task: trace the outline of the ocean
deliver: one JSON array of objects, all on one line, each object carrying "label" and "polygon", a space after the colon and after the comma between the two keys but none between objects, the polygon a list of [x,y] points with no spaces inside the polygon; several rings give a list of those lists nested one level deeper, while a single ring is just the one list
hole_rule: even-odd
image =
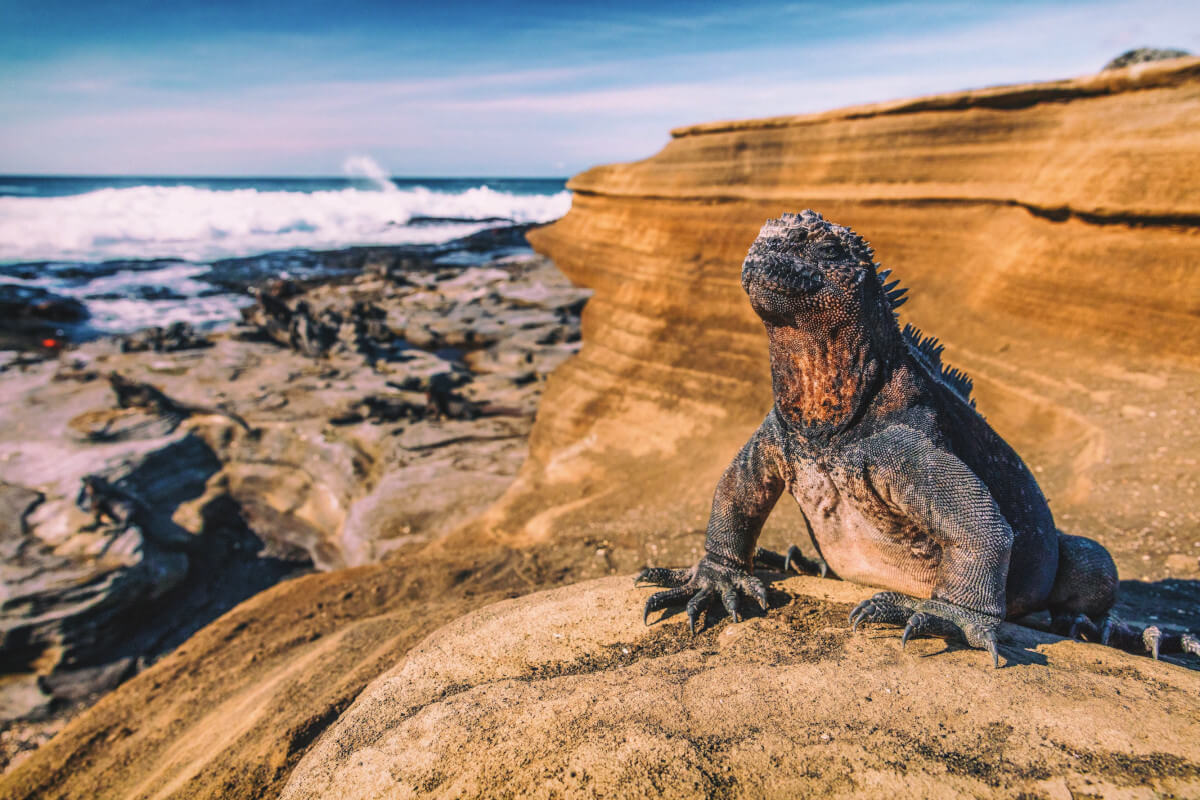
[{"label": "ocean", "polygon": [[212,178],[0,176],[0,282],[37,287],[84,302],[91,315],[89,326],[98,333],[118,333],[181,321],[211,329],[233,321],[250,299],[200,280],[215,260],[301,250],[329,250],[364,245],[438,244],[491,227],[554,220],[567,212],[571,201],[563,179],[477,178],[391,178],[365,160],[351,177],[311,178]]}]

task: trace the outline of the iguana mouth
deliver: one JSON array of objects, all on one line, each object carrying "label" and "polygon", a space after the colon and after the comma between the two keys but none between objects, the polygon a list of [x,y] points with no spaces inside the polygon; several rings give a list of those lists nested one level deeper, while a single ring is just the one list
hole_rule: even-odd
[{"label": "iguana mouth", "polygon": [[754,284],[780,293],[792,295],[801,294],[813,294],[824,285],[824,280],[816,270],[805,268],[760,267],[748,264],[743,271],[743,287],[748,290]]}]

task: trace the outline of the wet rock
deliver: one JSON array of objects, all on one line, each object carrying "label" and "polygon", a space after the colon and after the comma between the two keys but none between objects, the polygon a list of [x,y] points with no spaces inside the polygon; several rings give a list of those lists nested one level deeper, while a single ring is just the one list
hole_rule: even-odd
[{"label": "wet rock", "polygon": [[[484,373],[468,367],[469,358],[512,339],[515,347],[536,350],[577,335],[578,318],[563,304],[502,297],[507,287],[568,286],[548,261],[528,255],[483,267],[434,266],[429,259],[392,257],[386,249],[353,255],[363,272],[329,281],[274,280],[263,285],[235,335],[203,335],[182,325],[87,344],[58,363],[14,365],[2,377],[13,401],[0,430],[0,480],[9,480],[7,517],[24,523],[3,536],[0,660],[10,672],[38,679],[13,682],[12,706],[26,717],[74,708],[145,667],[231,603],[312,565],[325,570],[370,563],[408,546],[431,542],[481,512],[508,487],[525,457],[526,440],[541,387],[533,361]],[[409,324],[430,330],[427,339],[405,337]],[[0,734],[19,730],[0,716]]]},{"label": "wet rock", "polygon": [[179,293],[167,286],[157,285],[138,285],[124,288],[120,292],[114,292],[98,293],[86,295],[85,300],[137,300],[148,301],[171,300],[185,300],[186,296]]},{"label": "wet rock", "polygon": [[52,341],[78,338],[86,332],[84,324],[89,317],[89,312],[84,304],[77,300],[59,295],[44,289],[18,284],[0,284],[0,344],[7,347],[14,346],[23,348],[37,345],[42,339]]},{"label": "wet rock", "polygon": [[[185,432],[113,464],[97,451],[91,463],[104,471],[82,475],[78,498],[47,495],[8,482],[0,484],[0,666],[5,672],[37,676],[37,687],[47,698],[69,704],[95,699],[236,603],[308,565],[307,553],[265,556],[265,543],[247,528],[236,505],[208,485],[222,464],[204,440]],[[30,705],[6,689],[0,695],[8,716],[0,716],[0,730],[16,719],[28,719],[45,711],[41,704]],[[88,459],[74,456],[66,470],[86,468]]]},{"label": "wet rock", "polygon": [[151,327],[135,333],[122,336],[118,338],[122,352],[139,352],[143,351],[166,352],[175,352],[181,350],[205,348],[212,346],[211,340],[187,322],[177,322],[165,327]]}]

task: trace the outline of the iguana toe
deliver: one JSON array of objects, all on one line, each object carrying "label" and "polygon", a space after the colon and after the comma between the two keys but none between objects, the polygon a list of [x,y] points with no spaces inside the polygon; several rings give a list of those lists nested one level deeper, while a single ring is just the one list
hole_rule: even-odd
[{"label": "iguana toe", "polygon": [[714,596],[713,589],[709,586],[704,586],[692,598],[687,604],[686,609],[691,633],[695,635],[697,628],[697,622],[701,611],[706,611],[710,606]]},{"label": "iguana toe", "polygon": [[946,637],[958,635],[959,631],[957,626],[953,623],[934,615],[916,611],[908,620],[901,637],[902,650],[906,645],[911,636],[930,635]]},{"label": "iguana toe", "polygon": [[680,603],[691,595],[692,591],[685,587],[678,587],[665,591],[656,593],[648,598],[644,610],[643,620],[644,624],[648,624],[649,613]]},{"label": "iguana toe", "polygon": [[761,580],[754,576],[750,575],[741,575],[734,578],[738,588],[742,593],[754,598],[758,603],[762,610],[767,610],[769,606],[768,596],[766,587]]},{"label": "iguana toe", "polygon": [[850,612],[849,619],[852,632],[857,631],[858,626],[864,622],[880,623],[897,625],[905,623],[912,613],[912,605],[905,602],[912,600],[906,596],[891,592],[881,592],[868,599],[863,601]]},{"label": "iguana toe", "polygon": [[829,572],[829,568],[825,560],[819,557],[812,559],[805,557],[797,546],[792,545],[787,552],[784,565],[785,572],[794,570],[802,574],[814,574],[822,578],[826,578]]},{"label": "iguana toe", "polygon": [[635,578],[635,585],[640,585],[643,581],[654,585],[670,587],[677,587],[686,584],[691,576],[691,570],[681,569],[659,568],[645,567]]},{"label": "iguana toe", "polygon": [[1190,653],[1200,655],[1200,637],[1193,633],[1161,628],[1157,625],[1151,625],[1144,629],[1124,623],[1110,616],[1105,619],[1099,629],[1099,642],[1105,645],[1135,653],[1145,653],[1157,660],[1163,654]]}]

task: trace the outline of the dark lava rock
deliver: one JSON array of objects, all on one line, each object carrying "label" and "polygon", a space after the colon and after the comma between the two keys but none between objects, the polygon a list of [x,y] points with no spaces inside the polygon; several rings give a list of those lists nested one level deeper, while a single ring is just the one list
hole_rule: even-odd
[{"label": "dark lava rock", "polygon": [[87,329],[84,324],[90,315],[85,305],[77,300],[59,295],[40,288],[16,284],[0,284],[0,347],[13,349],[46,348],[54,349],[62,346],[68,340],[84,338]]},{"label": "dark lava rock", "polygon": [[273,280],[287,280],[304,287],[347,281],[363,273],[396,279],[407,273],[430,271],[434,264],[463,265],[481,263],[495,257],[529,250],[525,235],[535,224],[511,224],[487,229],[446,243],[355,247],[327,251],[299,250],[268,253],[247,258],[225,259],[213,262],[208,272],[197,275],[196,279],[239,293],[250,294],[252,289]]},{"label": "dark lava rock", "polygon": [[152,327],[119,338],[121,352],[139,352],[143,351],[168,352],[209,347],[213,344],[208,337],[196,331],[193,326],[185,322],[177,322],[165,327]]},{"label": "dark lava rock", "polygon": [[526,223],[486,229],[459,239],[454,240],[444,246],[448,250],[467,250],[473,252],[483,252],[515,247],[528,248],[528,243],[526,237],[528,231],[541,226],[535,223]]},{"label": "dark lava rock", "polygon": [[225,259],[213,262],[207,272],[197,275],[195,279],[218,286],[235,293],[250,294],[252,288],[274,280],[284,280],[303,285],[315,285],[353,277],[361,271],[361,263],[354,263],[355,259],[337,256],[351,251],[337,251],[331,253],[303,250],[296,250],[263,254],[247,258]]},{"label": "dark lava rock", "polygon": [[90,316],[85,305],[77,300],[52,293],[45,289],[17,284],[0,284],[0,325],[6,326],[43,323],[75,323],[84,321]]},{"label": "dark lava rock", "polygon": [[111,300],[134,299],[147,301],[164,300],[186,300],[187,297],[166,286],[158,285],[139,285],[126,288],[119,292],[109,292],[86,295],[87,300]]},{"label": "dark lava rock", "polygon": [[513,220],[508,218],[496,217],[473,218],[465,217],[446,217],[417,215],[412,217],[407,221],[406,226],[422,226],[442,224],[513,224]]},{"label": "dark lava rock", "polygon": [[1184,57],[1192,54],[1187,51],[1179,49],[1146,48],[1132,49],[1109,61],[1101,70],[1106,70],[1122,68],[1135,64]]},{"label": "dark lava rock", "polygon": [[0,274],[28,280],[50,277],[60,281],[77,285],[102,277],[110,276],[120,272],[134,272],[153,271],[180,264],[187,263],[179,259],[163,258],[164,259],[124,260],[111,260],[97,263],[69,261],[51,261],[29,262],[0,266]]}]

